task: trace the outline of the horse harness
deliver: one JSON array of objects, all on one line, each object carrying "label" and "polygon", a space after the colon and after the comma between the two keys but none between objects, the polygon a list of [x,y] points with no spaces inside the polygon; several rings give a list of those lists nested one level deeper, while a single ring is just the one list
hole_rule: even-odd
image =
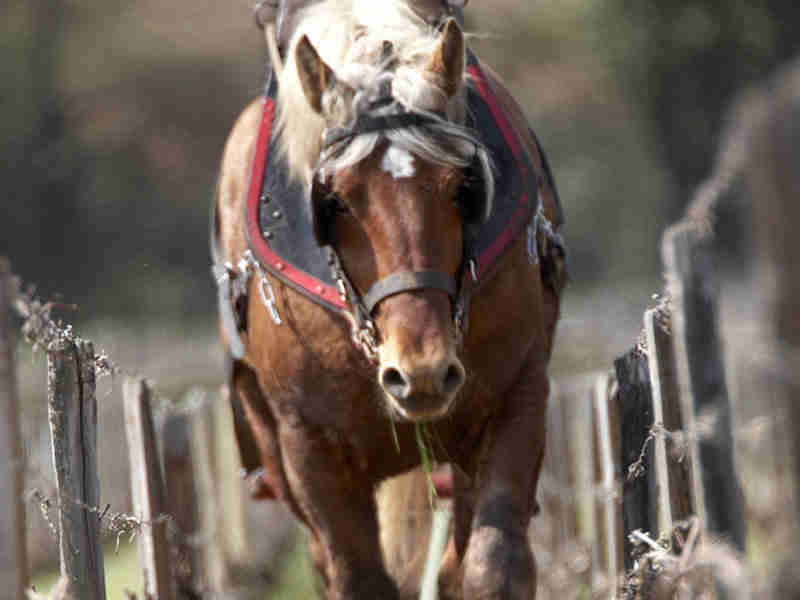
[{"label": "horse harness", "polygon": [[[242,359],[245,351],[239,332],[246,330],[246,310],[250,276],[258,277],[259,297],[277,326],[282,322],[267,272],[327,308],[339,312],[350,323],[353,342],[369,360],[376,361],[379,338],[372,316],[381,301],[396,294],[425,289],[441,290],[452,300],[454,325],[460,342],[468,326],[469,298],[504,251],[527,226],[529,258],[538,264],[538,234],[542,233],[550,247],[564,255],[562,239],[543,214],[536,173],[522,145],[498,105],[475,56],[468,53],[468,64],[475,86],[468,89],[468,128],[476,136],[462,135],[476,147],[464,180],[469,184],[459,196],[464,230],[463,258],[456,275],[431,270],[395,272],[374,283],[363,295],[356,289],[338,255],[333,220],[339,202],[329,188],[323,167],[326,159],[340,151],[358,135],[414,127],[426,127],[440,120],[437,115],[408,111],[391,96],[391,85],[383,86],[379,95],[351,126],[327,131],[322,141],[322,154],[308,190],[288,180],[288,170],[279,153],[269,151],[274,144],[272,125],[277,84],[273,75],[268,86],[260,135],[251,176],[246,218],[249,248],[236,265],[221,262],[216,240],[212,244],[221,320],[233,359]],[[488,201],[479,155],[481,151],[490,153],[495,163],[498,202],[493,206]],[[552,177],[545,161],[545,176]],[[218,237],[219,223],[215,222],[215,231]]]},{"label": "horse harness", "polygon": [[[240,333],[246,329],[250,277],[256,277],[258,294],[275,325],[283,324],[268,273],[321,306],[341,314],[350,322],[353,342],[373,361],[379,344],[371,313],[382,300],[394,294],[419,289],[437,289],[446,292],[453,302],[453,318],[461,340],[466,332],[469,298],[489,277],[506,249],[527,230],[528,259],[541,266],[543,280],[558,279],[551,272],[556,259],[566,260],[565,247],[557,228],[563,223],[560,202],[547,159],[532,132],[545,171],[537,175],[530,159],[509,123],[475,57],[468,52],[468,68],[474,85],[468,88],[468,126],[492,156],[495,169],[496,203],[487,206],[484,184],[473,161],[465,179],[473,183],[461,204],[465,244],[462,262],[456,276],[435,271],[397,272],[377,282],[362,296],[351,283],[335,249],[335,231],[331,223],[337,204],[320,172],[315,172],[310,190],[289,179],[287,165],[279,152],[270,152],[270,147],[277,145],[273,125],[278,79],[270,72],[246,202],[245,226],[249,246],[236,265],[223,260],[220,243],[221,224],[216,206],[213,213],[211,249],[221,324],[228,341],[227,366],[231,405],[244,475],[251,484],[254,497],[270,497],[268,487],[262,482],[258,448],[247,423],[233,381],[245,350]],[[322,143],[329,148],[363,133],[401,127],[426,126],[426,116],[401,110],[399,104],[390,114],[357,121],[352,127],[331,133]],[[268,20],[276,20],[279,46],[285,47],[293,29],[292,23],[299,9],[318,0],[260,0],[256,9],[257,20],[262,28]],[[554,224],[544,216],[538,192],[538,177],[545,177],[553,192],[558,213]],[[463,0],[442,0],[442,14],[430,24],[439,27],[449,15],[463,23]],[[379,100],[389,105],[394,101],[385,94]]]}]

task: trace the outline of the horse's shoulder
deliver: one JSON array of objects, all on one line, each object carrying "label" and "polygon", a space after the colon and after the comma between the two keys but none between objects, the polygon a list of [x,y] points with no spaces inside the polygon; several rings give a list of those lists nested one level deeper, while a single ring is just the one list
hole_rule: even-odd
[{"label": "horse's shoulder", "polygon": [[256,141],[263,109],[263,98],[256,98],[245,107],[239,115],[234,124],[228,137],[225,147],[222,160],[225,169],[226,163],[236,161],[242,154],[253,153]]},{"label": "horse's shoulder", "polygon": [[247,244],[244,235],[244,228],[241,220],[244,214],[243,205],[245,201],[248,182],[248,176],[255,149],[264,100],[256,99],[243,110],[237,119],[226,142],[222,158],[217,186],[217,208],[220,225],[220,239],[223,253],[228,261],[246,251]]}]

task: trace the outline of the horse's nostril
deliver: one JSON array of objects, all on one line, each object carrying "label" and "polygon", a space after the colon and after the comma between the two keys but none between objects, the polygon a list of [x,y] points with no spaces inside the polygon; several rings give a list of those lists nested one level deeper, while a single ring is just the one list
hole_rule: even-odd
[{"label": "horse's nostril", "polygon": [[381,375],[381,385],[390,395],[398,399],[405,399],[410,395],[411,389],[411,384],[401,371],[393,367],[389,367],[384,369]]},{"label": "horse's nostril", "polygon": [[456,392],[463,384],[465,380],[465,373],[462,366],[455,364],[451,364],[447,369],[442,384],[442,392],[447,395]]}]

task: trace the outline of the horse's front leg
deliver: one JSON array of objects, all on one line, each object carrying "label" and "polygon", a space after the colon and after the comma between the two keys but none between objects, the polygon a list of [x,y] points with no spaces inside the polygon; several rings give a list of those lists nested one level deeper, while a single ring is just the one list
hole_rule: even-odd
[{"label": "horse's front leg", "polygon": [[536,567],[527,536],[528,526],[536,505],[535,492],[545,445],[545,422],[548,391],[548,381],[542,364],[525,370],[505,401],[504,410],[489,423],[473,485],[474,507],[471,529],[463,564],[463,595],[465,600],[501,599],[506,600],[531,600],[536,594]]},{"label": "horse's front leg", "polygon": [[383,565],[374,495],[374,483],[367,475],[352,448],[338,441],[339,436],[318,428],[282,423],[279,429],[284,467],[292,494],[311,531],[314,561],[325,582],[328,600],[395,600],[399,597],[397,589]]}]

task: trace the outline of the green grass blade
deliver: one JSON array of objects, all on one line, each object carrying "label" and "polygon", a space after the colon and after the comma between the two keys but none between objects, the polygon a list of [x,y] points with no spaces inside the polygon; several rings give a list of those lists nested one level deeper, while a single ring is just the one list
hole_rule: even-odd
[{"label": "green grass blade", "polygon": [[396,424],[394,420],[390,420],[390,427],[392,435],[394,445],[398,454],[401,452],[400,447],[399,441],[396,428]]},{"label": "green grass blade", "polygon": [[429,503],[433,506],[434,501],[437,496],[436,490],[432,479],[433,463],[435,459],[432,459],[433,454],[425,438],[428,437],[427,432],[427,428],[425,424],[417,423],[415,426],[416,441],[420,455],[422,466],[428,482],[428,491]]}]

